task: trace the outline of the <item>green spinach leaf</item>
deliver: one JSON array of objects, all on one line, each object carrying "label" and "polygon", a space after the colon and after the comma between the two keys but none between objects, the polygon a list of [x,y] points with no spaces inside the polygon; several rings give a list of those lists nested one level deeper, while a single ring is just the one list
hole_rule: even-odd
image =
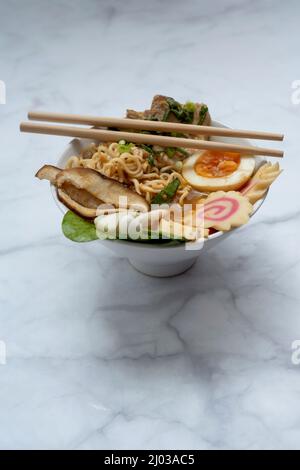
[{"label": "green spinach leaf", "polygon": [[85,242],[92,241],[98,239],[96,232],[96,228],[93,222],[89,222],[71,211],[68,211],[65,215],[62,222],[62,230],[65,236],[69,239],[75,242]]}]

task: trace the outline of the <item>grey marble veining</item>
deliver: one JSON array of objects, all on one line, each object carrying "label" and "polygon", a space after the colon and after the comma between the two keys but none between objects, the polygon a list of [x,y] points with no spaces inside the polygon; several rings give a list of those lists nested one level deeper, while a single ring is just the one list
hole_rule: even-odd
[{"label": "grey marble veining", "polygon": [[[118,0],[0,1],[0,77],[7,85],[7,104],[0,106],[1,163],[0,178],[1,224],[0,241],[0,339],[7,347],[7,365],[0,365],[0,448],[128,449],[133,448],[261,449],[300,448],[300,366],[292,363],[292,342],[300,338],[299,177],[300,173],[299,142],[300,107],[291,103],[292,81],[299,79],[299,2],[295,0],[158,1]],[[286,133],[284,173],[272,188],[266,203],[247,227],[202,256],[194,267],[184,275],[171,279],[155,279],[143,276],[98,244],[79,246],[66,241],[60,233],[60,215],[46,186],[32,177],[42,163],[55,163],[68,139],[18,134],[18,125],[31,108],[112,115],[122,114],[127,107],[145,108],[157,91],[182,99],[203,99],[208,103],[214,118],[236,127],[282,131]]]}]

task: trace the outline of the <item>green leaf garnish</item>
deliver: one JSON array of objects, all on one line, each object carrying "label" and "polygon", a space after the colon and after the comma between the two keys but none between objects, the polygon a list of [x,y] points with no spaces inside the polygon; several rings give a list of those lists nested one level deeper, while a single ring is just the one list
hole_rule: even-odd
[{"label": "green leaf garnish", "polygon": [[180,122],[184,122],[182,120],[182,109],[183,109],[181,104],[170,97],[169,97],[166,99],[169,106],[169,109],[168,114],[164,120],[168,120],[166,119],[168,118],[170,113],[173,113]]},{"label": "green leaf garnish", "polygon": [[141,144],[140,147],[144,149],[149,154],[148,157],[148,161],[151,166],[154,166],[155,164],[154,155],[155,153],[152,146],[147,145],[143,144]]},{"label": "green leaf garnish", "polygon": [[182,108],[182,105],[177,101],[171,97],[167,97],[166,100],[168,104],[171,111],[180,112],[181,112]]},{"label": "green leaf garnish", "polygon": [[148,163],[152,166],[156,165],[155,164],[155,161],[153,155],[154,154],[150,154],[148,157]]},{"label": "green leaf garnish", "polygon": [[175,157],[174,156],[176,152],[181,154],[185,156],[185,157],[189,157],[190,155],[186,150],[180,147],[167,147],[166,150],[166,152],[169,158]]},{"label": "green leaf garnish", "polygon": [[170,113],[172,113],[175,115],[179,122],[187,124],[191,124],[193,120],[194,114],[196,108],[195,104],[191,102],[187,102],[185,105],[181,105],[180,103],[176,101],[172,98],[168,97],[167,100],[168,106],[169,104]]},{"label": "green leaf garnish", "polygon": [[133,143],[129,143],[121,144],[119,142],[118,146],[118,150],[120,154],[127,152],[131,153],[130,152],[134,146],[134,144]]},{"label": "green leaf garnish", "polygon": [[75,242],[87,242],[92,241],[98,239],[96,232],[96,228],[94,223],[88,221],[71,211],[68,211],[64,216],[62,223],[62,230],[65,236],[69,239]]},{"label": "green leaf garnish", "polygon": [[153,154],[154,152],[153,148],[152,147],[152,146],[144,144],[141,144],[140,147],[142,148],[150,154]]},{"label": "green leaf garnish", "polygon": [[175,154],[176,150],[176,148],[172,147],[167,147],[166,149],[166,153],[169,158],[173,158]]},{"label": "green leaf garnish", "polygon": [[201,108],[199,115],[198,125],[203,125],[204,122],[208,111],[208,107],[205,105],[204,104]]},{"label": "green leaf garnish", "polygon": [[153,198],[152,203],[153,204],[159,204],[168,203],[172,201],[180,185],[180,179],[176,178],[171,182],[161,191]]},{"label": "green leaf garnish", "polygon": [[186,157],[188,157],[191,155],[183,148],[179,147],[178,146],[177,151]]},{"label": "green leaf garnish", "polygon": [[166,110],[162,118],[162,121],[165,122],[167,121],[170,114],[170,108]]},{"label": "green leaf garnish", "polygon": [[194,118],[194,114],[196,110],[196,106],[195,103],[191,102],[187,102],[183,107],[182,114],[182,118],[184,123],[188,124],[192,124]]},{"label": "green leaf garnish", "polygon": [[189,101],[185,103],[184,108],[189,112],[190,112],[194,113],[196,109],[196,106],[194,102]]}]

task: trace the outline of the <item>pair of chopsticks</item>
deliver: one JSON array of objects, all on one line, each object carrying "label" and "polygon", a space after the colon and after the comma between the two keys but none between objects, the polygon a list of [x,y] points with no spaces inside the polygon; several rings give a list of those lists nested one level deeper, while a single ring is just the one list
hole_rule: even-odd
[{"label": "pair of chopsticks", "polygon": [[[27,122],[22,122],[19,129],[23,132],[74,137],[109,142],[122,140],[138,144],[147,144],[165,147],[176,147],[189,148],[201,150],[212,150],[237,152],[243,155],[256,155],[276,157],[283,157],[284,153],[280,150],[229,143],[197,140],[189,138],[173,137],[143,133],[90,128],[85,128],[73,126],[59,125],[55,125]],[[267,140],[282,141],[284,137],[282,134],[244,130],[238,130],[208,126],[202,126],[186,124],[134,119],[127,119],[65,114],[61,113],[39,112],[28,112],[28,119],[30,120],[66,124],[77,124],[98,127],[110,127],[122,129],[131,129],[139,131],[155,131],[173,133],[185,133],[191,135],[197,135],[230,137]]]}]

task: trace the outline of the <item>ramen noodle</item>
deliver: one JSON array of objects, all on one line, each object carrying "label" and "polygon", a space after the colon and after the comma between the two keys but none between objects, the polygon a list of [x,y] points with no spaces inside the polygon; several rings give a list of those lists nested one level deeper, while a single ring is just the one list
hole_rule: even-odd
[{"label": "ramen noodle", "polygon": [[[163,150],[156,151],[153,155],[150,151],[136,145],[114,142],[116,143],[104,143],[99,145],[93,144],[78,155],[70,157],[66,165],[66,169],[73,168],[89,168],[95,170],[108,177],[130,186],[140,195],[144,197],[149,204],[153,197],[166,187],[169,183],[178,177],[180,184],[177,193],[178,202],[182,205],[192,188],[187,184],[182,175],[182,162],[185,157],[177,151],[171,159]],[[123,150],[125,146],[126,151]]]}]

